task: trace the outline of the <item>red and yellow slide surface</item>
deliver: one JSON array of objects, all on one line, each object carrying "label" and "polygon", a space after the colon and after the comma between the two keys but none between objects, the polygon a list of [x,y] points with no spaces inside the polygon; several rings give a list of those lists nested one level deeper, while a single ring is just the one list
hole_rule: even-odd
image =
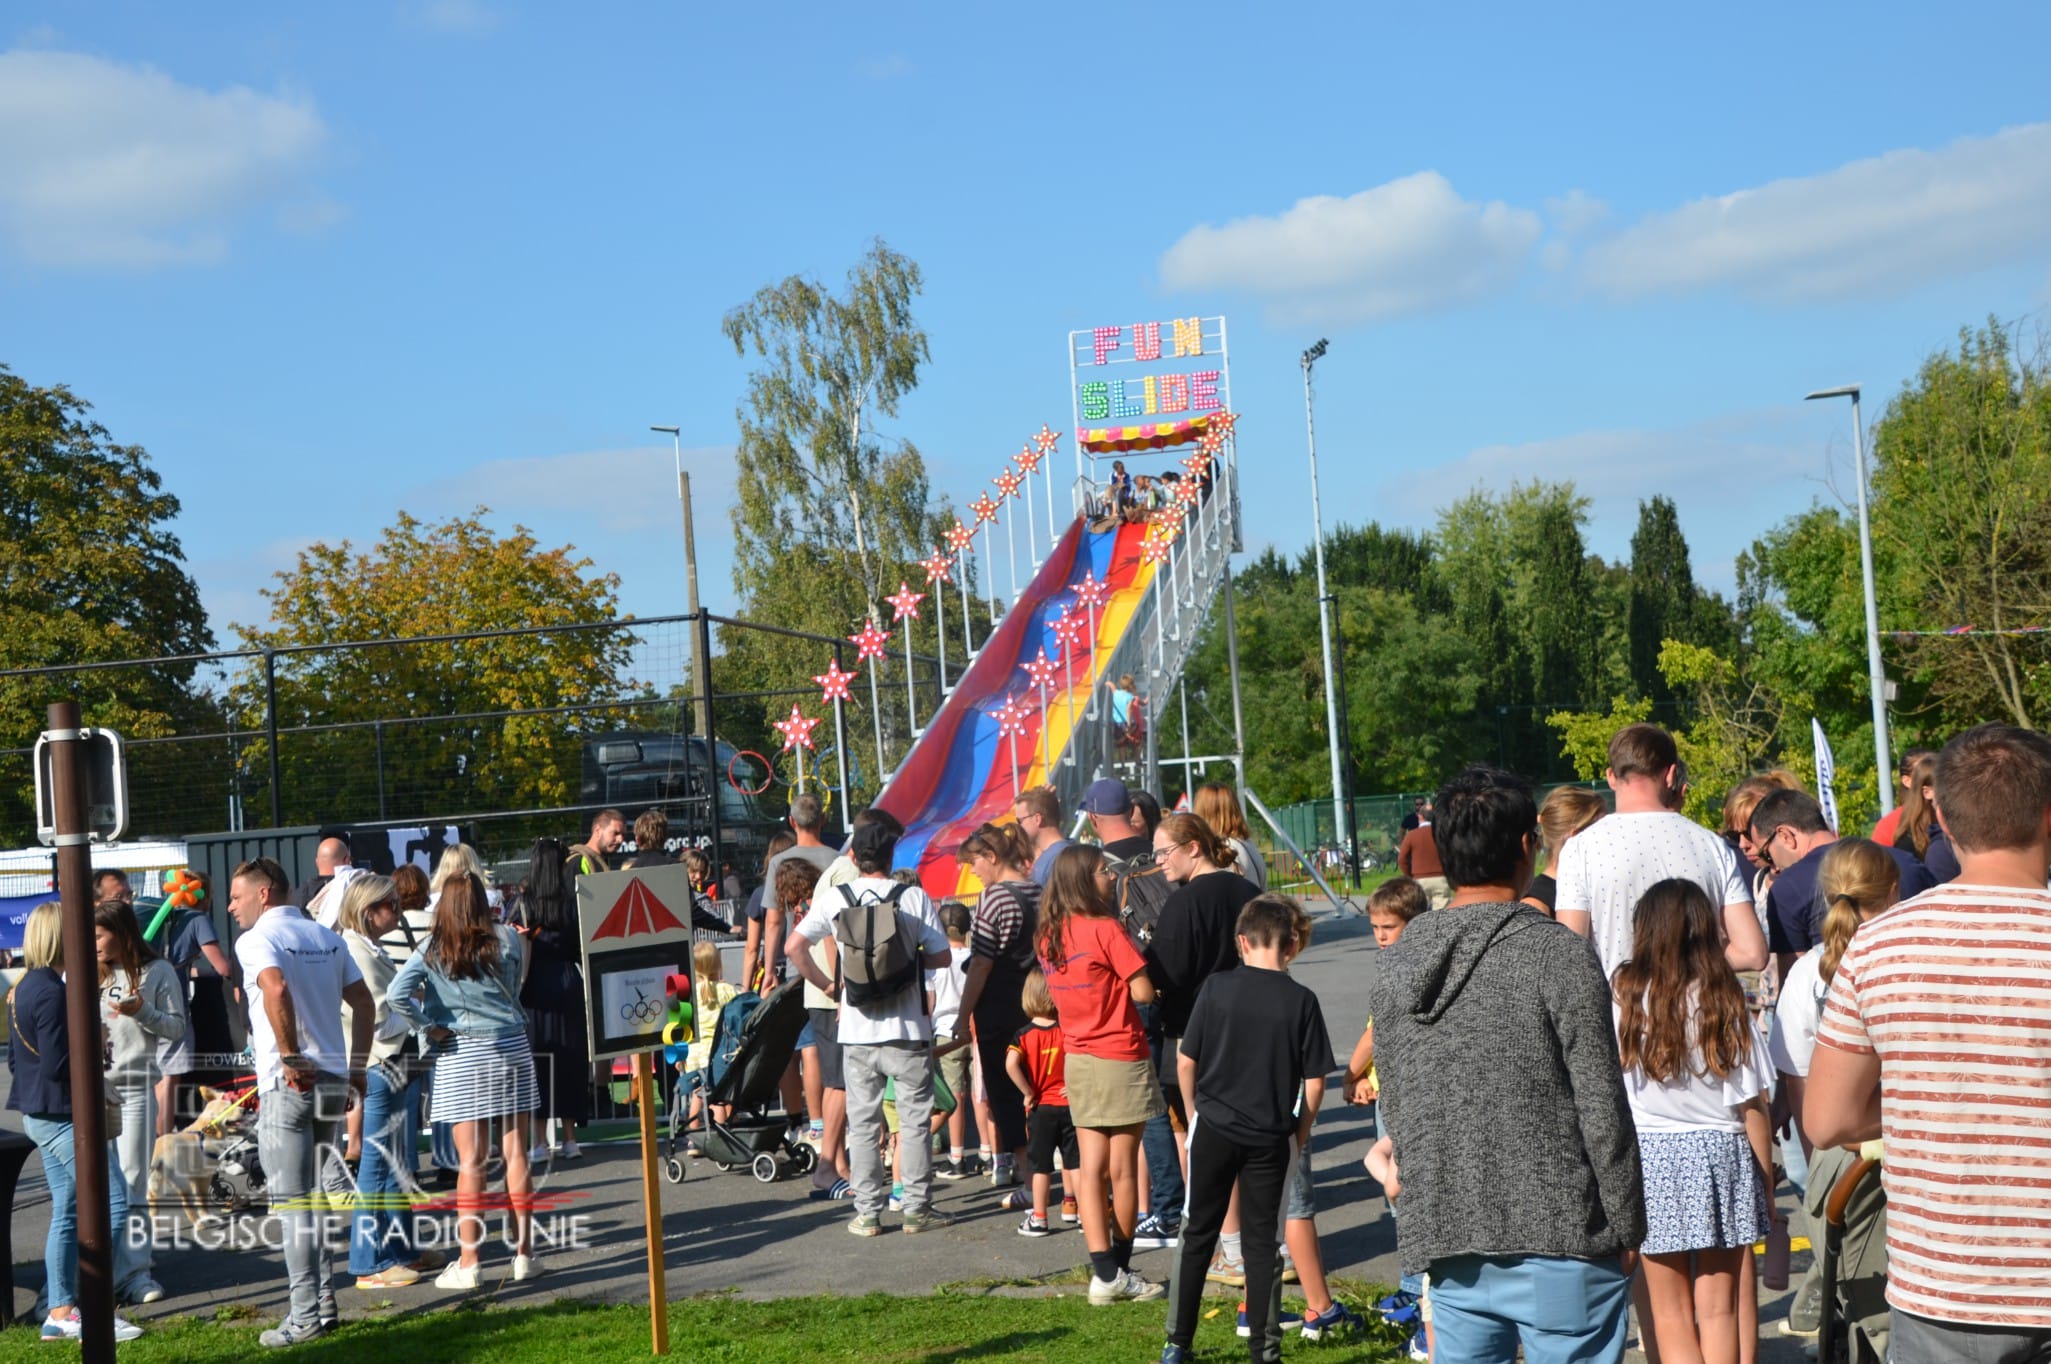
[{"label": "red and yellow slide surface", "polygon": [[[1012,819],[1014,741],[1020,786],[1044,782],[1050,765],[1059,761],[1114,650],[1132,624],[1157,567],[1140,556],[1147,527],[1133,523],[1094,533],[1080,519],[1071,526],[930,723],[879,802],[907,826],[896,857],[898,868],[915,868],[925,889],[936,898],[975,895],[981,888],[967,868],[956,864],[956,848],[979,824]],[[1091,574],[1111,592],[1097,612],[1094,645],[1085,633],[1049,689],[1043,714],[1039,690],[1023,668],[1044,649],[1049,659],[1062,664],[1062,649],[1052,624],[1067,609],[1081,614],[1075,587]],[[1013,700],[1028,715],[1017,737],[1000,737],[997,711]]]}]

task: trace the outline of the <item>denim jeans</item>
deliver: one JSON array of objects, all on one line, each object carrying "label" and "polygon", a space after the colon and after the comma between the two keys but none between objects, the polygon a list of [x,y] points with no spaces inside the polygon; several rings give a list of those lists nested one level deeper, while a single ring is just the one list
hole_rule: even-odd
[{"label": "denim jeans", "polygon": [[261,1094],[257,1121],[259,1154],[265,1172],[268,1199],[278,1223],[290,1289],[289,1329],[310,1333],[319,1330],[319,1300],[332,1297],[333,1258],[327,1233],[328,1212],[349,1205],[352,1190],[339,1143],[349,1090],[345,1081],[333,1076],[321,1076],[310,1090],[301,1091],[282,1084]]},{"label": "denim jeans", "polygon": [[356,1209],[353,1217],[348,1269],[353,1276],[364,1277],[418,1258],[411,1237],[411,1208],[406,1196],[415,1190],[415,1144],[418,1108],[425,1077],[417,1076],[402,1086],[394,1086],[383,1067],[373,1067],[369,1072],[364,1108],[362,1151],[356,1183]]},{"label": "denim jeans", "polygon": [[126,1183],[126,1205],[132,1215],[126,1243],[132,1248],[127,1275],[117,1278],[117,1292],[129,1288],[131,1279],[147,1276],[153,1265],[148,1197],[148,1171],[153,1152],[158,1107],[153,1083],[137,1085],[108,1079],[106,1092],[121,1103],[122,1129],[114,1144],[121,1160],[111,1177]]},{"label": "denim jeans", "polygon": [[[69,1118],[23,1115],[24,1132],[40,1149],[52,1208],[45,1246],[46,1294],[48,1309],[73,1306],[76,1300],[79,1245],[77,1233],[77,1199],[74,1126]],[[135,1253],[126,1234],[127,1185],[120,1175],[118,1150],[111,1140],[107,1147],[110,1229],[114,1237],[113,1280],[117,1289],[135,1274]]]},{"label": "denim jeans", "polygon": [[1513,1364],[1521,1343],[1525,1364],[1622,1364],[1626,1344],[1629,1280],[1615,1259],[1598,1261],[1542,1256],[1483,1257],[1469,1255],[1436,1260],[1429,1269],[1436,1356],[1469,1364]]},{"label": "denim jeans", "polygon": [[[1146,1165],[1149,1184],[1149,1214],[1163,1222],[1178,1223],[1183,1219],[1186,1191],[1174,1133],[1168,1111],[1146,1121],[1142,1131],[1142,1152]],[[1158,1030],[1149,1028],[1149,1041],[1151,1056],[1165,1096],[1179,1093],[1179,1078],[1176,1073],[1176,1047],[1173,1042],[1160,1036]]]}]

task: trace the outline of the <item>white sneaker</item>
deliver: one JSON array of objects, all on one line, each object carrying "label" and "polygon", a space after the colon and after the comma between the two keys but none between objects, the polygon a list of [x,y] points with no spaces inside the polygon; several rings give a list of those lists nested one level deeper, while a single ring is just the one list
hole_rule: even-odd
[{"label": "white sneaker", "polygon": [[1152,1282],[1129,1270],[1124,1270],[1108,1282],[1092,1277],[1089,1287],[1089,1302],[1093,1305],[1106,1305],[1121,1301],[1148,1301],[1162,1298],[1166,1289],[1160,1284]]},{"label": "white sneaker", "polygon": [[517,1281],[522,1281],[540,1276],[543,1271],[542,1263],[538,1256],[530,1254],[517,1254],[513,1259],[512,1278]]},{"label": "white sneaker", "polygon": [[466,1291],[478,1288],[481,1282],[481,1266],[465,1266],[459,1261],[451,1261],[435,1279],[436,1287],[448,1290]]},{"label": "white sneaker", "polygon": [[530,1164],[539,1164],[546,1163],[551,1157],[551,1149],[546,1143],[531,1146],[527,1154]]},{"label": "white sneaker", "polygon": [[571,1138],[562,1143],[559,1154],[561,1159],[568,1160],[575,1160],[580,1158],[581,1154],[580,1146],[575,1139]]}]

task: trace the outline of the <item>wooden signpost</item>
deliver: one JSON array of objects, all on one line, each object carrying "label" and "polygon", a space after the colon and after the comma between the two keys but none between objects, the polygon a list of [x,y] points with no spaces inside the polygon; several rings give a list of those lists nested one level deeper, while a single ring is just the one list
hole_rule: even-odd
[{"label": "wooden signpost", "polygon": [[630,1056],[639,1121],[653,1354],[669,1353],[661,1201],[655,1114],[657,1092],[652,1057],[662,1049],[664,1027],[670,1020],[674,977],[683,977],[683,997],[687,1000],[692,940],[690,922],[693,892],[687,867],[674,865],[578,877],[577,897],[590,1021],[591,1056],[594,1063]]}]

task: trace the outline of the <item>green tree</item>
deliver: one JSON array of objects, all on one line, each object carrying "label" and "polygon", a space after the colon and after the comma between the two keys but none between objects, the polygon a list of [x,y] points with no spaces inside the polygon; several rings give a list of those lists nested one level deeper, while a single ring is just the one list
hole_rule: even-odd
[{"label": "green tree", "polygon": [[[168,527],[180,511],[141,446],[116,444],[82,399],[62,385],[38,388],[0,365],[0,671],[192,654],[212,649],[213,640],[179,540]],[[42,730],[47,702],[77,698],[87,723],[112,726],[132,740],[216,727],[214,703],[196,686],[196,663],[173,663],[0,680],[0,750],[22,749]],[[138,800],[130,825],[140,833],[188,832],[195,812],[190,799],[155,800],[151,777],[159,752],[131,750],[131,787]],[[0,768],[0,835],[17,844],[32,838],[32,777],[24,754],[13,753]],[[225,754],[186,754],[185,769],[196,789],[224,770]]]},{"label": "green tree", "polygon": [[[385,810],[393,818],[577,803],[582,736],[610,729],[652,727],[631,709],[508,714],[621,702],[631,698],[626,676],[635,635],[623,629],[516,634],[487,639],[343,649],[320,647],[346,642],[611,621],[617,615],[617,575],[590,575],[591,561],[568,547],[544,549],[523,525],[501,535],[486,524],[482,506],[470,516],[427,525],[401,512],[374,547],[358,552],[349,543],[312,545],[265,593],[272,607],[268,626],[236,626],[247,648],[274,651],[279,727],[344,726],[349,728],[280,736],[285,822],[324,822],[379,815],[381,778]],[[263,771],[264,676],[260,661],[250,663],[232,693],[242,727],[260,731],[246,753],[255,771]]]},{"label": "green tree", "polygon": [[[839,294],[800,274],[766,287],[725,317],[722,329],[739,354],[760,358],[740,408],[734,578],[745,616],[841,640],[867,619],[893,622],[882,601],[903,580],[924,591],[925,575],[916,565],[938,545],[953,516],[934,506],[923,458],[911,442],[885,435],[879,422],[895,416],[929,357],[927,337],[912,313],[922,287],[920,267],[878,240],[850,272]],[[721,725],[739,736],[766,736],[769,719],[814,693],[808,678],[824,670],[832,649],[818,641],[723,630],[721,691],[775,693],[728,705]],[[882,673],[886,756],[893,763],[907,745],[912,717],[922,722],[938,704],[936,672],[922,667],[920,713],[907,717],[902,657],[892,659]],[[870,706],[848,706],[849,742],[869,792],[877,786]],[[914,633],[914,649],[930,656],[937,648],[934,603],[928,598]],[[952,671],[959,671],[960,596],[947,603],[955,643]],[[979,641],[988,631],[987,608],[977,608]]]},{"label": "green tree", "polygon": [[1640,693],[1662,703],[1675,699],[1658,666],[1659,651],[1666,639],[1687,638],[1696,593],[1688,546],[1680,527],[1677,509],[1670,499],[1657,495],[1640,505],[1638,525],[1631,539],[1627,620],[1630,679]]}]

